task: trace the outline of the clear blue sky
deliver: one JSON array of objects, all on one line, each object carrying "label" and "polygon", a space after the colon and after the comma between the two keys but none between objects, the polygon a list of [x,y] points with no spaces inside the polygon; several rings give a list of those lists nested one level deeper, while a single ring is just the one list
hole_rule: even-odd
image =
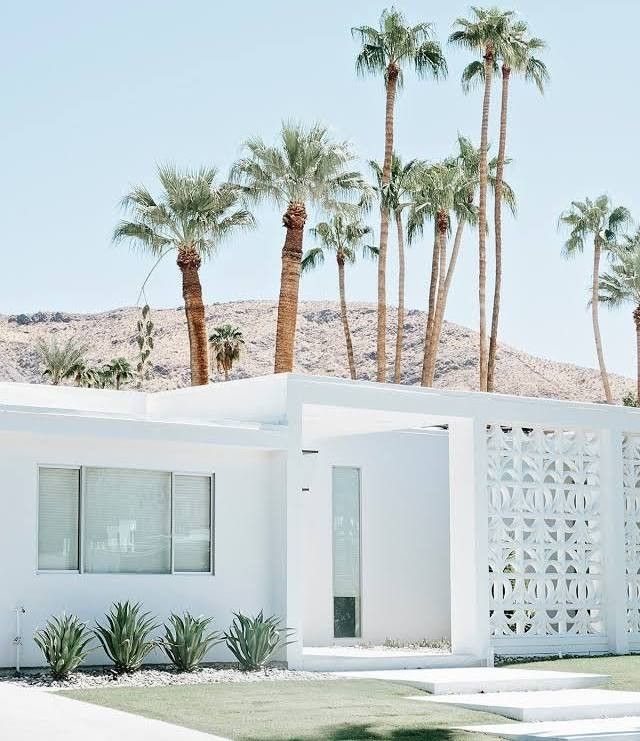
[{"label": "clear blue sky", "polygon": [[[181,166],[215,164],[224,176],[248,134],[273,139],[283,118],[326,122],[338,137],[350,139],[363,159],[381,158],[383,142],[383,89],[380,80],[356,78],[354,62],[357,46],[348,32],[353,25],[376,22],[383,5],[360,0],[303,3],[283,0],[225,3],[214,0],[131,0],[35,2],[5,3],[0,38],[2,93],[0,178],[3,264],[0,292],[0,313],[39,310],[95,311],[135,303],[140,283],[150,265],[149,259],[109,243],[119,213],[118,202],[130,185],[142,182],[155,189],[155,163],[171,161]],[[516,79],[512,86],[508,152],[514,161],[507,175],[521,203],[517,220],[507,219],[502,339],[531,352],[588,365],[596,362],[586,302],[590,256],[567,263],[560,258],[561,238],[556,229],[557,214],[573,199],[605,192],[639,216],[636,160],[638,109],[633,86],[640,4],[631,0],[521,0],[511,4],[549,44],[545,55],[553,80],[545,97]],[[447,48],[450,76],[445,82],[417,81],[410,73],[397,105],[397,150],[406,158],[436,159],[451,153],[458,131],[479,140],[480,93],[462,94],[458,78],[468,56]],[[201,272],[207,302],[277,297],[283,229],[276,209],[259,210],[259,229],[227,244]],[[449,303],[448,319],[476,327],[476,237],[469,232]],[[604,342],[611,369],[632,374],[635,364],[631,311],[624,309],[613,315],[603,310]],[[412,22],[431,20],[444,43],[454,17],[468,13],[467,2],[405,0],[397,4]],[[427,245],[418,243],[411,247],[408,262],[407,305],[420,308],[426,306]],[[155,307],[181,304],[178,270],[169,260],[154,276],[148,295]],[[302,281],[303,299],[335,298],[337,290],[333,264]],[[375,300],[375,267],[362,264],[348,274],[348,295],[355,300]],[[395,271],[390,270],[389,291],[394,295]]]}]

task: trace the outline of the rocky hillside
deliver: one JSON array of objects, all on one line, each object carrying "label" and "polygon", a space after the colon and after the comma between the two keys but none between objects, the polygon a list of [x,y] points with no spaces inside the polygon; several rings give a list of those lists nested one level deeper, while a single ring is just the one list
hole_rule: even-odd
[{"label": "rocky hillside", "polygon": [[[140,312],[134,308],[122,308],[96,314],[41,313],[0,316],[0,380],[41,382],[34,342],[40,337],[75,338],[89,347],[88,359],[100,364],[120,355],[136,361],[135,324]],[[505,345],[499,348],[497,372],[497,390],[504,393],[592,401],[603,401],[598,374],[593,370],[539,358]],[[297,340],[297,372],[348,377],[342,329],[337,305],[332,302],[303,302],[300,307]],[[275,302],[243,301],[212,305],[207,308],[208,327],[229,321],[243,329],[246,340],[246,352],[231,377],[244,377],[267,374],[272,370],[276,312]],[[188,345],[183,309],[163,309],[151,312],[156,331],[152,378],[146,385],[149,390],[166,389],[189,384]],[[447,322],[444,327],[435,386],[454,389],[477,389],[477,333],[465,327]],[[368,304],[352,304],[349,309],[359,378],[375,378],[376,307]],[[404,383],[417,384],[420,376],[425,316],[423,312],[413,310],[406,313]],[[618,398],[634,385],[627,379],[614,376],[611,383]],[[392,351],[396,317],[393,309],[389,313],[390,347]]]}]

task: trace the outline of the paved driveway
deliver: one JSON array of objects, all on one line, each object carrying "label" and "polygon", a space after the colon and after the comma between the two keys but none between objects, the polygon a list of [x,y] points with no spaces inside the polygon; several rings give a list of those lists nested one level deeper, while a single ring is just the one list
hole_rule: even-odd
[{"label": "paved driveway", "polygon": [[18,687],[2,682],[0,686],[0,738],[14,741],[226,741],[218,737],[135,715],[70,699],[39,689]]}]

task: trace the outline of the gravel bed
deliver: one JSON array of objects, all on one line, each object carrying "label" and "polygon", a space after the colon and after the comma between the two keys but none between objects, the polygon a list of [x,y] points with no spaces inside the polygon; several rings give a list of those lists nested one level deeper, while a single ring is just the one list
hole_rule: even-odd
[{"label": "gravel bed", "polygon": [[242,672],[236,667],[226,664],[206,666],[192,673],[180,672],[171,667],[162,667],[158,666],[143,668],[131,674],[118,674],[108,667],[77,670],[68,680],[60,681],[54,680],[46,670],[26,670],[19,676],[5,672],[0,675],[0,680],[18,685],[51,689],[89,689],[101,687],[142,687],[218,683],[238,683],[272,681],[310,681],[332,679],[337,679],[336,675],[323,672],[296,671],[277,666],[272,666],[258,672]]}]

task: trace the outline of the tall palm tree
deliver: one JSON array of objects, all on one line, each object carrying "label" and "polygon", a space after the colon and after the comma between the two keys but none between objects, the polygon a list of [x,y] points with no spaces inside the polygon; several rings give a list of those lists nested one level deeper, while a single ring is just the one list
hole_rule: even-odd
[{"label": "tall palm tree", "polygon": [[84,359],[88,348],[84,345],[71,338],[61,345],[55,337],[48,342],[43,339],[39,339],[36,344],[36,349],[42,369],[42,377],[50,380],[52,385],[58,385],[62,382],[74,376],[78,367],[84,363]]},{"label": "tall palm tree", "polygon": [[603,274],[599,281],[599,301],[613,308],[629,303],[634,307],[632,313],[636,336],[637,379],[636,398],[640,400],[640,229],[631,236],[625,235],[622,244],[611,246],[610,255],[612,264],[610,271]]},{"label": "tall palm tree", "polygon": [[536,52],[545,48],[545,42],[541,39],[529,36],[527,24],[521,21],[512,24],[510,37],[505,44],[502,51],[501,66],[502,85],[501,96],[499,142],[495,184],[494,215],[495,263],[494,294],[488,355],[487,384],[487,391],[494,391],[495,371],[502,278],[502,201],[503,178],[506,155],[506,142],[509,87],[509,82],[512,71],[523,76],[525,80],[534,82],[540,93],[544,93],[544,87],[550,78],[545,64],[535,56]]},{"label": "tall palm tree", "polygon": [[[381,185],[385,186],[390,182],[394,139],[394,111],[396,94],[403,82],[403,68],[412,64],[419,76],[437,79],[446,75],[447,65],[440,46],[433,38],[432,24],[422,23],[412,26],[407,24],[402,13],[394,8],[383,10],[377,28],[367,25],[353,28],[351,33],[363,44],[355,62],[358,73],[383,75],[386,93],[385,114],[385,138]],[[377,381],[384,382],[386,378],[386,262],[389,222],[389,210],[382,205],[380,213],[380,234],[378,268]]]},{"label": "tall palm tree", "polygon": [[405,274],[405,244],[404,235],[403,212],[411,203],[410,198],[414,180],[419,165],[418,160],[412,160],[404,165],[399,155],[393,152],[391,170],[389,183],[384,187],[382,181],[383,169],[375,160],[369,163],[376,180],[376,189],[382,207],[386,208],[389,214],[393,214],[397,232],[398,256],[398,308],[394,371],[394,383],[400,383],[401,379],[404,324]]},{"label": "tall palm tree", "polygon": [[327,221],[318,223],[311,231],[312,236],[320,243],[306,252],[302,260],[302,272],[309,271],[324,263],[325,253],[335,254],[338,271],[338,282],[341,317],[345,339],[349,369],[351,378],[356,379],[356,367],[347,310],[345,286],[345,263],[355,263],[358,248],[361,248],[363,255],[369,257],[377,257],[377,249],[363,243],[364,238],[371,234],[371,228],[363,223],[359,217],[348,212],[338,211]]},{"label": "tall palm tree", "polygon": [[584,251],[586,241],[591,236],[593,240],[593,259],[591,305],[592,324],[599,368],[606,400],[610,405],[613,400],[605,363],[598,314],[598,289],[600,270],[600,261],[602,250],[610,248],[623,228],[630,221],[630,214],[627,208],[621,206],[613,207],[608,196],[602,195],[594,200],[587,198],[583,201],[573,201],[570,208],[560,215],[558,225],[569,229],[569,235],[563,247],[563,255],[568,258]]},{"label": "tall palm tree", "polygon": [[220,243],[237,231],[253,226],[254,220],[250,212],[241,204],[238,189],[228,183],[216,184],[217,171],[214,167],[180,171],[173,166],[167,165],[158,167],[158,175],[162,189],[160,197],[155,199],[144,186],[135,187],[122,201],[123,207],[132,217],[117,224],[113,238],[116,243],[126,239],[159,260],[172,251],[176,252],[177,264],[182,276],[182,288],[189,340],[191,379],[192,386],[208,384],[208,350],[204,307],[199,272],[202,261],[213,256]]},{"label": "tall palm tree", "polygon": [[112,360],[107,364],[105,366],[103,370],[106,376],[108,376],[112,385],[119,391],[122,385],[132,380],[134,376],[133,369],[129,361],[126,358],[120,357]]},{"label": "tall palm tree", "polygon": [[369,189],[359,172],[346,169],[356,158],[349,144],[332,140],[326,127],[316,123],[309,128],[299,124],[284,122],[282,126],[278,145],[270,146],[258,137],[245,141],[246,155],[232,167],[231,179],[240,185],[246,196],[254,202],[269,201],[286,209],[282,217],[286,235],[283,248],[277,323],[274,369],[276,373],[293,371],[296,329],[304,229],[307,218],[307,206],[331,208],[336,202],[354,197],[367,198]]},{"label": "tall palm tree", "polygon": [[209,337],[209,342],[212,359],[212,364],[215,359],[216,366],[219,372],[223,372],[225,381],[229,381],[229,374],[232,369],[234,363],[240,359],[241,352],[244,345],[244,339],[242,331],[238,328],[228,323],[215,327],[213,332]]},{"label": "tall palm tree", "polygon": [[492,84],[496,60],[502,57],[505,49],[511,42],[511,25],[514,13],[493,7],[488,9],[471,7],[472,19],[458,18],[454,24],[455,31],[449,37],[449,42],[481,55],[483,61],[475,60],[465,68],[462,79],[463,90],[468,90],[471,82],[481,76],[484,83],[481,124],[479,178],[478,234],[479,253],[479,336],[480,352],[479,363],[480,391],[487,391],[488,357],[486,318],[486,245],[487,221],[488,155],[488,131]]}]

